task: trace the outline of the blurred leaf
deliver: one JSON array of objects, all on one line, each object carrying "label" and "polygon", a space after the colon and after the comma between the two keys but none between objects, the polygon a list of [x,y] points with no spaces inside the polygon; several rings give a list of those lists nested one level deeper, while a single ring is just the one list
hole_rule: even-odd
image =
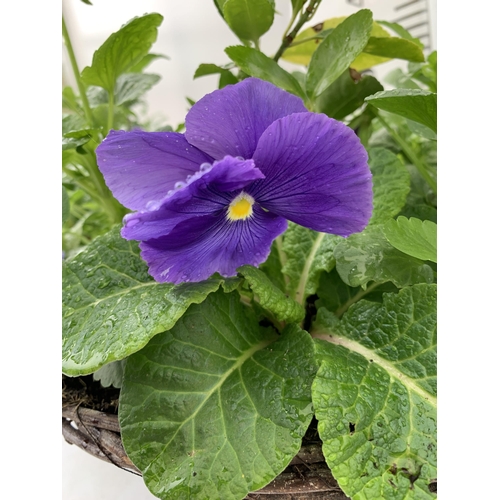
[{"label": "blurred leaf", "polygon": [[280,67],[276,62],[259,51],[250,47],[238,46],[233,46],[224,49],[228,56],[247,74],[270,82],[277,86],[298,96],[306,99],[305,93],[296,79],[289,73]]},{"label": "blurred leaf", "polygon": [[89,129],[85,120],[85,119],[76,114],[72,114],[64,117],[62,121],[62,130],[63,134],[62,143],[62,147],[63,151],[77,148],[89,142],[92,138],[92,133],[96,129]]},{"label": "blurred leaf", "polygon": [[222,7],[224,18],[231,29],[241,40],[251,41],[257,43],[260,37],[269,30],[274,20],[274,3],[269,0],[226,0]]},{"label": "blurred leaf", "polygon": [[[324,32],[329,33],[347,18],[347,16],[342,17],[332,18],[316,25],[314,28],[309,28],[299,33],[294,40],[293,45],[284,52],[282,58],[290,62],[307,66],[309,65],[312,55],[322,42],[322,40],[312,40],[305,42],[300,41],[313,37],[323,38]],[[364,53],[362,52],[349,66],[358,71],[362,71],[378,64],[388,61],[389,59]],[[373,22],[370,37],[390,37],[389,33],[376,22]]]},{"label": "blurred leaf", "polygon": [[420,46],[409,40],[393,37],[385,37],[381,38],[375,37],[370,37],[367,44],[363,50],[364,53],[371,54],[388,58],[394,58],[417,62],[425,62],[425,57]]},{"label": "blurred leaf", "polygon": [[343,74],[320,95],[316,101],[316,111],[320,113],[324,113],[333,118],[339,120],[354,112],[364,104],[364,99],[369,96],[383,89],[382,85],[372,76],[362,76],[361,80],[356,83],[350,75],[350,71],[346,70]]},{"label": "blurred leaf", "polygon": [[63,185],[62,188],[62,224],[64,224],[69,217],[70,213],[70,204],[68,195],[66,190]]},{"label": "blurred leaf", "polygon": [[230,70],[213,64],[201,63],[197,69],[193,77],[195,79],[204,76],[214,74],[220,74],[219,87],[220,89],[227,85],[239,83],[237,77],[233,75]]},{"label": "blurred leaf", "polygon": [[118,77],[115,92],[115,105],[129,104],[136,100],[153,87],[161,78],[159,75],[154,74],[132,73],[126,73]]},{"label": "blurred leaf", "polygon": [[153,54],[151,53],[146,55],[139,61],[134,65],[127,70],[128,73],[139,73],[141,72],[154,61],[158,59],[164,59],[169,60],[170,58],[168,56],[159,54]]},{"label": "blurred leaf", "polygon": [[386,239],[381,225],[369,226],[361,233],[354,234],[339,243],[334,250],[334,256],[336,260],[336,268],[340,276],[345,283],[354,287],[359,286],[366,288],[367,284],[372,281],[379,283],[390,281],[399,288],[419,283],[433,283],[434,275],[432,268],[422,260],[409,256],[393,247]]},{"label": "blurred leaf", "polygon": [[220,74],[219,83],[218,87],[219,89],[223,88],[228,85],[232,85],[238,83],[238,78],[234,76],[231,72],[228,71]]},{"label": "blurred leaf", "polygon": [[329,311],[340,317],[347,310],[362,297],[364,299],[381,303],[384,294],[388,292],[399,292],[396,286],[389,282],[380,283],[364,291],[361,287],[352,287],[346,284],[340,277],[335,268],[328,273],[323,273],[321,276],[319,286],[317,290],[318,300],[315,301],[315,305],[318,310],[323,307]]},{"label": "blurred leaf", "polygon": [[[126,73],[118,76],[114,91],[115,101],[115,105],[129,105],[141,97],[146,92],[152,88],[161,78],[160,76],[155,74],[135,73]],[[90,86],[87,90],[88,99],[90,106],[95,107],[101,104],[106,104],[110,101],[108,92],[100,87],[94,86]]]},{"label": "blurred leaf", "polygon": [[390,244],[399,250],[407,254],[422,260],[428,260],[437,263],[437,225],[433,222],[427,220],[423,221],[416,218],[408,218],[401,216],[394,220],[389,220],[384,225],[384,233]]},{"label": "blurred leaf", "polygon": [[108,387],[112,386],[116,388],[121,388],[122,386],[125,364],[127,359],[123,359],[123,360],[111,362],[103,366],[93,374],[93,379],[100,382],[103,387]]},{"label": "blurred leaf", "polygon": [[300,449],[302,438],[312,418],[312,409],[310,388],[316,369],[312,338],[296,325],[289,325],[279,337],[274,330],[259,327],[258,320],[251,310],[243,306],[237,293],[225,294],[220,291],[208,297],[205,303],[191,307],[172,329],[155,337],[144,349],[128,358],[120,398],[119,416],[123,442],[127,454],[140,470],[149,489],[158,497],[165,500],[202,499],[241,500],[249,492],[263,487],[285,468]]},{"label": "blurred leaf", "polygon": [[99,49],[94,53],[91,66],[85,68],[82,72],[82,79],[86,85],[94,85],[102,87],[109,92],[113,92],[118,76],[126,72],[144,59],[157,37],[157,29],[164,17],[155,13],[132,19],[117,32],[111,34]]},{"label": "blurred leaf", "polygon": [[312,55],[306,79],[306,89],[309,96],[315,98],[328,88],[351,64],[367,44],[372,28],[372,13],[367,9],[362,9],[349,17],[336,27],[334,31],[327,36]]},{"label": "blurred leaf", "polygon": [[385,110],[415,121],[429,127],[432,131],[437,132],[437,94],[423,90],[401,89],[392,90],[379,92],[372,96],[366,98],[365,101],[380,109]]},{"label": "blurred leaf", "polygon": [[83,116],[83,111],[78,103],[76,95],[71,87],[68,86],[63,88],[62,95],[62,104],[63,110],[67,110],[72,111],[75,113],[81,113]]},{"label": "blurred leaf", "polygon": [[424,49],[424,45],[419,39],[412,36],[407,30],[397,23],[393,23],[385,21],[377,21],[378,25],[384,26],[390,29],[396,33],[400,37],[407,40],[411,41],[416,44],[422,49]]}]

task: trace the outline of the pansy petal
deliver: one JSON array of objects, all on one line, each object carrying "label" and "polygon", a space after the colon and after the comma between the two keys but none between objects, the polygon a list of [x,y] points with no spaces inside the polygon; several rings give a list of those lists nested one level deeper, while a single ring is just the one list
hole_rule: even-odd
[{"label": "pansy petal", "polygon": [[128,208],[134,210],[145,210],[148,202],[162,199],[168,191],[173,189],[176,182],[185,180],[186,176],[199,170],[201,164],[206,162],[212,163],[213,159],[187,142],[182,134],[172,132],[118,131],[112,130],[96,150],[97,161],[106,183],[117,200]]},{"label": "pansy petal", "polygon": [[295,114],[279,119],[269,126],[260,139],[253,157],[256,165],[264,174],[266,178],[253,184],[249,192],[263,207],[296,223],[314,230],[346,236],[364,230],[372,214],[372,182],[365,149],[353,131],[342,123],[323,115],[308,112]]},{"label": "pansy petal", "polygon": [[200,281],[206,279],[216,272],[224,276],[234,276],[238,267],[247,264],[256,266],[265,261],[269,255],[272,241],[287,229],[287,221],[283,218],[265,211],[256,205],[252,216],[245,220],[229,221],[224,213],[216,217],[209,215],[190,219],[179,225],[167,236],[140,243],[141,255],[148,265],[150,274],[159,282],[179,283],[189,281]]},{"label": "pansy petal", "polygon": [[248,78],[235,85],[229,85],[203,97],[191,108],[186,117],[186,139],[193,145],[217,159],[221,159],[226,155],[239,156],[246,158],[251,158],[255,150],[259,138],[267,127],[277,119],[293,113],[307,111],[300,98],[283,91],[270,83],[254,78]]},{"label": "pansy petal", "polygon": [[242,160],[228,156],[222,160],[214,162],[212,166],[207,166],[190,177],[184,186],[168,195],[162,201],[158,203],[156,209],[128,214],[124,220],[125,224],[121,233],[124,238],[136,240],[146,240],[163,236],[169,234],[176,225],[194,217],[207,216],[213,217],[225,212],[234,196],[231,192],[236,190],[238,194],[243,188],[253,181],[264,177],[262,173],[256,168],[253,160]]}]

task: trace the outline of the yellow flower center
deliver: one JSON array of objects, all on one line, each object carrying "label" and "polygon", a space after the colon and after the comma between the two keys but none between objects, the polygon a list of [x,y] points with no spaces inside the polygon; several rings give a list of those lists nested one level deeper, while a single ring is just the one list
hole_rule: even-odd
[{"label": "yellow flower center", "polygon": [[249,218],[253,213],[253,208],[254,200],[251,196],[244,192],[241,192],[231,203],[228,208],[227,216],[230,221],[243,220]]}]

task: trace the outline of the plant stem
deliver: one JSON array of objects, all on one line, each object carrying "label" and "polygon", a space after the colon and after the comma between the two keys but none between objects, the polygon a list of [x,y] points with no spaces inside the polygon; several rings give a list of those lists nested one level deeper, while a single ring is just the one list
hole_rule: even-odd
[{"label": "plant stem", "polygon": [[289,46],[292,42],[299,31],[306,22],[313,16],[322,0],[311,0],[305,10],[299,18],[294,28],[289,34],[284,36],[282,43],[278,50],[273,59],[277,62],[280,58],[284,52]]},{"label": "plant stem", "polygon": [[67,29],[65,21],[63,15],[62,20],[62,30],[63,36],[70,60],[72,68],[76,81],[79,91],[83,107],[87,121],[91,127],[93,125],[93,118],[90,106],[87,98],[86,91],[85,87],[80,77],[80,74],[75,56]]},{"label": "plant stem", "polygon": [[108,102],[108,116],[107,127],[107,131],[105,135],[113,128],[114,118],[114,92],[108,92],[109,97]]},{"label": "plant stem", "polygon": [[298,41],[291,43],[290,43],[289,47],[294,47],[307,42],[317,40],[323,39],[324,38],[316,35],[314,36],[308,37],[301,39]]},{"label": "plant stem", "polygon": [[406,155],[429,185],[435,194],[437,195],[437,181],[430,175],[426,166],[421,160],[408,143],[400,136],[376,110],[373,110],[380,122],[398,144]]}]

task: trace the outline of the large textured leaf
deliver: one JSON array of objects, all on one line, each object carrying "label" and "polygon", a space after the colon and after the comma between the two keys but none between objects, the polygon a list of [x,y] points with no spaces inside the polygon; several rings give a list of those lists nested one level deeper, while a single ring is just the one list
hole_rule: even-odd
[{"label": "large textured leaf", "polygon": [[372,13],[367,9],[362,9],[347,18],[332,31],[323,41],[312,55],[306,79],[306,88],[308,95],[314,98],[318,96],[328,88],[351,64],[362,51],[368,41],[372,27]]},{"label": "large textured leaf", "polygon": [[281,88],[305,99],[306,97],[304,92],[298,81],[289,73],[280,67],[276,62],[257,50],[250,47],[240,46],[233,46],[224,49],[228,56],[248,75],[268,81]]},{"label": "large textured leaf", "polygon": [[401,215],[397,220],[390,220],[384,226],[384,233],[391,245],[403,252],[414,257],[424,260],[429,260],[433,262],[437,262],[437,225],[433,222],[427,220],[423,221],[416,218],[412,218],[408,219]]},{"label": "large textured leaf", "polygon": [[410,175],[407,169],[398,156],[387,149],[383,148],[368,148],[369,164],[373,177],[374,206],[370,224],[379,224],[391,219],[400,212],[405,205],[407,197],[410,191]]},{"label": "large textured leaf", "polygon": [[85,68],[82,72],[82,79],[88,85],[96,85],[104,88],[109,92],[113,92],[116,81],[119,75],[132,68],[144,58],[157,38],[157,29],[163,19],[162,15],[154,13],[133,19],[123,26],[118,32],[111,34],[99,49],[94,53],[91,66]]},{"label": "large textured leaf", "polygon": [[229,26],[236,35],[242,40],[257,42],[262,35],[268,31],[272,24],[274,19],[274,1],[268,0],[226,0],[222,7],[224,18]]},{"label": "large textured leaf", "polygon": [[[294,41],[294,45],[286,50],[282,58],[290,62],[307,66],[309,65],[312,55],[318,47],[318,40],[312,40],[300,43],[302,40],[320,35],[336,27],[347,18],[347,16],[334,18],[328,19],[312,28],[308,28],[298,34]],[[387,58],[373,55],[362,52],[352,63],[350,66],[358,71],[362,71],[376,65],[391,60]],[[370,33],[370,37],[390,37],[389,33],[376,22],[373,22],[372,29]]]},{"label": "large textured leaf", "polygon": [[382,85],[372,76],[363,76],[360,81],[355,82],[350,75],[349,69],[347,70],[317,98],[315,108],[317,112],[326,114],[335,119],[340,120],[355,111],[364,104],[364,99],[369,96],[383,89]]},{"label": "large textured leaf", "polygon": [[92,373],[108,362],[119,360],[141,349],[154,335],[171,328],[191,303],[201,303],[208,294],[218,289],[223,279],[213,279],[198,283],[188,283],[177,285],[156,283],[147,271],[147,267],[140,257],[137,243],[122,239],[118,227],[98,238],[85,250],[63,266],[63,373],[73,376]]},{"label": "large textured leaf", "polygon": [[211,499],[238,500],[244,498],[248,492],[263,487],[285,468],[300,448],[302,438],[312,417],[310,387],[316,370],[312,338],[297,326],[288,326],[278,338],[273,329],[263,329],[250,309],[243,306],[237,293],[229,294],[219,292],[209,296],[203,304],[192,306],[171,331],[158,335],[142,350],[127,360],[119,413],[123,442],[128,455],[141,470],[148,488],[161,499]]},{"label": "large textured leaf", "polygon": [[391,112],[422,124],[428,127],[436,133],[437,131],[437,94],[425,90],[409,89],[396,89],[392,90],[379,92],[365,99],[365,101],[380,109]]},{"label": "large textured leaf", "polygon": [[313,402],[325,458],[340,486],[352,500],[385,499],[389,500],[430,499],[435,497],[432,491],[436,477],[436,287],[432,285],[417,285],[401,290],[399,294],[386,294],[383,304],[362,301],[352,306],[340,321],[324,309],[320,309],[313,333],[317,340],[317,354],[320,365],[313,387]]},{"label": "large textured leaf", "polygon": [[283,267],[283,273],[289,277],[287,288],[288,294],[300,304],[304,304],[306,298],[316,292],[320,276],[323,271],[330,271],[335,265],[334,249],[344,238],[332,234],[320,233],[289,222],[289,226],[284,236],[283,249],[287,259]]},{"label": "large textured leaf", "polygon": [[259,304],[274,315],[278,321],[284,321],[288,323],[300,322],[304,318],[305,312],[304,308],[295,301],[287,296],[276,286],[272,282],[264,272],[252,266],[247,265],[238,268],[238,272],[245,277],[255,295],[257,296]]},{"label": "large textured leaf", "polygon": [[433,270],[423,261],[407,255],[393,247],[386,239],[381,225],[367,227],[362,233],[354,234],[339,243],[334,250],[337,271],[344,282],[353,287],[360,286],[365,287],[371,280],[379,283],[390,281],[398,287],[402,287],[418,283],[432,283],[434,278]]}]

